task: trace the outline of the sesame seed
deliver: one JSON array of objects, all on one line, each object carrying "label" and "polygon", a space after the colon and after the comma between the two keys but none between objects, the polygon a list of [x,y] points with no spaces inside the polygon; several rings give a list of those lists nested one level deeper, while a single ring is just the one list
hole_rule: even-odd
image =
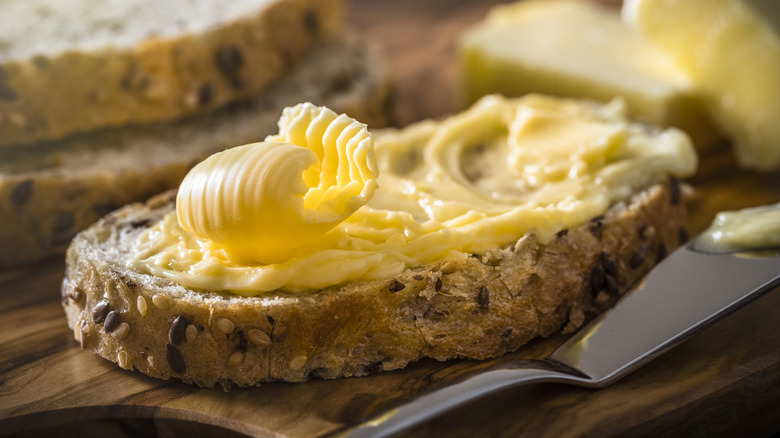
[{"label": "sesame seed", "polygon": [[126,338],[129,333],[129,324],[126,322],[121,322],[112,333],[112,335],[115,339],[120,340]]},{"label": "sesame seed", "polygon": [[235,327],[234,323],[229,319],[225,318],[221,318],[217,320],[217,326],[219,330],[226,334],[230,334],[234,331]]},{"label": "sesame seed", "polygon": [[298,371],[302,369],[305,365],[308,359],[306,355],[299,355],[301,356],[297,356],[290,361],[289,366],[293,371]]},{"label": "sesame seed", "polygon": [[196,339],[198,335],[198,331],[196,326],[192,324],[189,324],[186,329],[185,335],[186,337],[187,342],[192,342]]},{"label": "sesame seed", "polygon": [[238,351],[231,354],[228,359],[228,365],[231,366],[236,366],[242,363],[244,359],[244,354]]},{"label": "sesame seed", "polygon": [[265,346],[271,345],[271,339],[266,333],[261,330],[257,329],[251,329],[247,332],[247,336],[250,341],[251,342],[256,345]]},{"label": "sesame seed", "polygon": [[125,369],[129,369],[130,367],[130,359],[129,355],[126,350],[120,349],[117,355],[117,362],[121,368]]},{"label": "sesame seed", "polygon": [[158,308],[161,310],[167,310],[170,306],[170,304],[168,300],[165,296],[159,294],[155,294],[152,298],[153,304]]},{"label": "sesame seed", "polygon": [[139,295],[137,298],[137,308],[141,316],[143,317],[147,316],[148,310],[148,305],[146,300],[143,296]]}]

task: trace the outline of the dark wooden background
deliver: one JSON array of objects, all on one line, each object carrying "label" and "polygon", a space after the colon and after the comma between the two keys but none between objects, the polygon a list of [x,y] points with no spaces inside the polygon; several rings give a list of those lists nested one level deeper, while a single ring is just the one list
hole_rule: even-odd
[{"label": "dark wooden background", "polygon": [[[57,259],[34,266],[0,272],[0,435],[156,436],[254,435],[259,436],[312,437],[335,430],[371,412],[413,396],[433,382],[446,381],[480,363],[421,361],[401,371],[382,373],[369,377],[293,384],[275,383],[228,393],[153,379],[125,370],[80,349],[69,331],[58,299],[63,262]],[[577,437],[582,436],[771,436],[780,430],[780,292],[776,290],[607,389],[590,390],[545,383],[507,391],[463,407],[410,431],[407,436]],[[436,0],[352,0],[350,20],[383,52],[396,78],[394,120],[399,127],[426,117],[438,117],[458,110],[455,38],[466,27],[482,18],[494,1]],[[737,170],[725,143],[703,155],[700,172],[689,181],[698,189],[691,203],[690,229],[695,233],[704,229],[717,211],[780,201],[780,174],[759,175]],[[508,357],[543,357],[563,341],[561,336],[536,342]]]}]

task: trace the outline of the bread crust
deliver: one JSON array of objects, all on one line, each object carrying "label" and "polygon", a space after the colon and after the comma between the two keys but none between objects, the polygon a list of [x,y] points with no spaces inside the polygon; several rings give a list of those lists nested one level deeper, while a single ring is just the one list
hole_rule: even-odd
[{"label": "bread crust", "polygon": [[[69,323],[82,347],[127,368],[161,379],[175,378],[206,387],[249,386],[275,380],[302,382],[312,377],[328,379],[398,369],[425,356],[443,361],[454,358],[486,359],[513,351],[538,336],[546,337],[561,329],[565,334],[578,328],[587,318],[606,309],[684,239],[684,209],[677,180],[647,188],[627,203],[615,204],[605,215],[560,233],[545,245],[529,234],[513,244],[462,260],[452,260],[411,268],[391,278],[340,285],[313,292],[274,292],[255,297],[192,290],[124,267],[132,238],[175,206],[173,192],[115,211],[77,236],[68,250],[62,301]],[[117,312],[107,328],[107,312]],[[128,324],[118,333],[119,324]]]},{"label": "bread crust", "polygon": [[[209,111],[260,92],[293,68],[311,46],[322,37],[338,33],[344,26],[344,8],[340,0],[258,0],[253,14],[227,23],[217,23],[199,34],[182,33],[171,37],[149,36],[131,48],[104,47],[69,50],[49,55],[37,55],[22,59],[0,59],[0,147],[58,139],[71,134],[110,126],[173,120],[183,116]],[[123,26],[132,26],[132,19],[145,19],[140,16],[127,18]]]},{"label": "bread crust", "polygon": [[251,100],[230,107],[178,121],[109,129],[77,135],[64,140],[14,148],[0,148],[0,248],[0,266],[12,266],[36,261],[48,256],[63,254],[72,237],[107,213],[127,203],[144,200],[158,193],[177,186],[191,166],[212,154],[231,146],[259,141],[277,131],[277,120],[284,107],[307,101],[345,113],[372,126],[383,126],[390,92],[390,76],[379,55],[352,32],[346,31],[314,46],[297,67],[267,90],[252,96]]}]

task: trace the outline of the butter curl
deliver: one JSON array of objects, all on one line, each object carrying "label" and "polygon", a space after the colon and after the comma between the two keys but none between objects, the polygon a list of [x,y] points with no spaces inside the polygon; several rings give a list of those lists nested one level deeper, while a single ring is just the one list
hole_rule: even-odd
[{"label": "butter curl", "polygon": [[338,115],[329,109],[306,103],[286,109],[279,123],[280,134],[268,137],[266,141],[232,148],[213,155],[194,167],[182,182],[177,197],[177,218],[182,228],[219,245],[237,258],[269,263],[289,257],[296,249],[309,244],[350,216],[370,199],[376,189],[377,170],[371,137],[365,125],[345,115]]}]

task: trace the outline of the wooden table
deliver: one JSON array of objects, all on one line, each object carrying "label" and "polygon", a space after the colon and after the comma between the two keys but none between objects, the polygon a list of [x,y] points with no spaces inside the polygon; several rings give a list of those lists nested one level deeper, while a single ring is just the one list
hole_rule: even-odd
[{"label": "wooden table", "polygon": [[[160,381],[122,369],[79,348],[65,322],[58,295],[64,262],[57,259],[34,266],[0,272],[0,435],[165,436],[255,435],[260,436],[312,437],[335,430],[385,406],[413,396],[433,382],[449,380],[475,363],[468,361],[422,361],[402,370],[365,377],[294,384],[277,383],[229,392],[197,388],[173,381]],[[552,384],[539,384],[500,393],[459,409],[408,432],[409,436],[500,436],[511,437],[632,436],[765,436],[780,432],[780,297],[777,289],[607,389],[591,390]],[[463,28],[482,18],[492,2],[444,0],[408,1],[353,0],[351,20],[384,52],[397,78],[394,117],[399,126],[426,117],[437,117],[457,110],[454,39]],[[735,169],[725,143],[704,155],[699,173],[689,181],[698,189],[691,205],[690,230],[695,233],[705,228],[717,211],[780,201],[780,173],[757,175]],[[535,342],[509,357],[543,357],[563,341],[562,336]]]}]

